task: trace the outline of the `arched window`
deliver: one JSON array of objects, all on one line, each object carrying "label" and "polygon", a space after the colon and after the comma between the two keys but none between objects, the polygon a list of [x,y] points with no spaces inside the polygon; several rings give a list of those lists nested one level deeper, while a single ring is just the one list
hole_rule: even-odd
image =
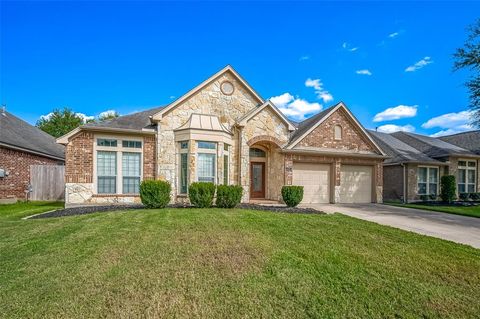
[{"label": "arched window", "polygon": [[266,155],[264,151],[258,148],[250,148],[249,153],[250,157],[266,157]]},{"label": "arched window", "polygon": [[334,128],[334,136],[335,140],[341,140],[342,138],[342,127],[340,125],[336,125]]}]

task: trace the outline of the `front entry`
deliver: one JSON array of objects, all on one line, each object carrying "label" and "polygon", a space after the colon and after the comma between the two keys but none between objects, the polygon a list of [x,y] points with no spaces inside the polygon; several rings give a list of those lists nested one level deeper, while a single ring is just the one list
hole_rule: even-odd
[{"label": "front entry", "polygon": [[251,162],[250,167],[250,198],[265,198],[265,162]]}]

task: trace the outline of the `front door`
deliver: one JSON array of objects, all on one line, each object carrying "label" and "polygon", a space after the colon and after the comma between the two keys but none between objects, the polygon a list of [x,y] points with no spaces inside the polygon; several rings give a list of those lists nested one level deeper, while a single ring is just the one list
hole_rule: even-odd
[{"label": "front door", "polygon": [[251,162],[250,169],[250,198],[265,198],[265,162]]}]

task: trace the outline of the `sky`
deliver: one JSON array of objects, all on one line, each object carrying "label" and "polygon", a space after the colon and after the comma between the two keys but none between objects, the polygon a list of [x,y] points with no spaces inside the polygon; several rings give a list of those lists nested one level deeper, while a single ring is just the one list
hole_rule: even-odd
[{"label": "sky", "polygon": [[453,52],[464,44],[467,36],[467,26],[480,17],[480,2],[248,2],[124,2],[102,1],[4,2],[0,2],[0,88],[0,98],[7,110],[33,124],[43,115],[49,114],[53,109],[68,107],[87,116],[96,116],[112,109],[123,115],[170,103],[228,64],[232,65],[264,99],[270,98],[291,120],[300,121],[342,100],[366,128],[388,132],[403,130],[435,136],[469,130],[468,92],[463,84],[469,77],[468,70],[453,72]]}]

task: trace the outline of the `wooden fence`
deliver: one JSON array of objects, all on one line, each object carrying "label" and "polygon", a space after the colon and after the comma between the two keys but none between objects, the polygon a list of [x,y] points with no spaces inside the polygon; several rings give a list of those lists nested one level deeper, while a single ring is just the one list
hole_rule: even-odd
[{"label": "wooden fence", "polygon": [[30,200],[64,200],[65,196],[65,178],[64,180],[65,168],[63,165],[30,165],[30,184],[32,188],[29,197]]}]

